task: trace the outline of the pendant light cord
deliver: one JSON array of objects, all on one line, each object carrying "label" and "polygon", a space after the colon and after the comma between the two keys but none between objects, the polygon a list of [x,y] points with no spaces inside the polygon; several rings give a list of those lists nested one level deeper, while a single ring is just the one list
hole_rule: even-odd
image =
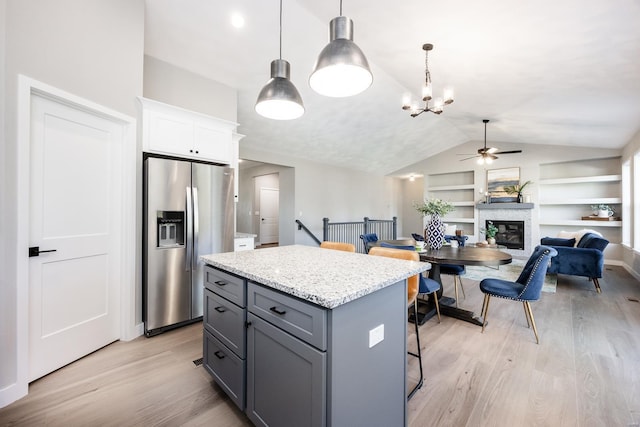
[{"label": "pendant light cord", "polygon": [[280,0],[280,13],[279,18],[280,22],[279,23],[279,59],[282,59],[282,0]]},{"label": "pendant light cord", "polygon": [[342,14],[342,0],[340,0],[340,12],[339,16],[342,16],[343,12]]}]

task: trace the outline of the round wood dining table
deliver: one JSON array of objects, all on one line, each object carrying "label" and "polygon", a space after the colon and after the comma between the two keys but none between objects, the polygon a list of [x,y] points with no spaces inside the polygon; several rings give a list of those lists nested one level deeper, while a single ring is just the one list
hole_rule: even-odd
[{"label": "round wood dining table", "polygon": [[[477,247],[456,247],[444,246],[439,250],[427,249],[419,254],[421,261],[431,262],[432,266],[429,272],[429,277],[435,280],[441,284],[440,290],[436,293],[440,306],[441,315],[445,315],[469,322],[477,325],[482,326],[482,319],[474,313],[474,312],[456,307],[454,298],[448,297],[442,295],[442,283],[440,275],[440,265],[445,264],[483,266],[496,267],[512,262],[512,255],[497,249]],[[434,307],[427,307],[427,310],[419,310],[419,324],[423,323],[435,313]]]},{"label": "round wood dining table", "polygon": [[[472,311],[467,310],[456,307],[456,299],[443,295],[443,288],[440,273],[440,264],[447,264],[498,267],[512,262],[512,255],[495,248],[483,247],[460,246],[456,248],[447,245],[437,250],[427,249],[419,252],[421,261],[431,263],[429,274],[430,278],[437,281],[441,286],[434,296],[429,295],[429,299],[418,299],[418,322],[420,326],[436,313],[435,306],[431,298],[437,297],[439,302],[441,315],[453,317],[482,327],[482,319]],[[382,242],[400,246],[415,246],[415,239],[398,239],[396,240],[380,240],[370,244],[370,247],[380,246]]]}]

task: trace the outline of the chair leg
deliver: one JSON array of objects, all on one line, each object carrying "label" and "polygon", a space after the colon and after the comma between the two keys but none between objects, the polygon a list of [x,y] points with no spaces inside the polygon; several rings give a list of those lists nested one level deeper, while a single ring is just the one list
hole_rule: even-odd
[{"label": "chair leg", "polygon": [[463,284],[460,275],[457,275],[457,278],[459,282],[461,290],[462,290],[463,298],[466,299],[466,296]]},{"label": "chair leg", "polygon": [[419,329],[417,319],[418,312],[417,307],[417,301],[414,301],[414,318],[416,321],[414,322],[415,328],[417,347],[417,354],[410,352],[407,353],[418,358],[419,363],[420,379],[417,385],[412,389],[407,398],[407,400],[410,400],[420,387],[421,388],[424,382],[424,378],[422,362],[420,341],[419,334]]},{"label": "chair leg", "polygon": [[597,293],[601,293],[601,289],[600,287],[598,278],[594,278],[596,277],[592,278],[594,284],[596,289]]},{"label": "chair leg", "polygon": [[440,312],[438,299],[436,291],[435,290],[432,294],[436,309],[438,319],[438,323],[441,323],[441,317]]},{"label": "chair leg", "polygon": [[539,337],[536,326],[533,314],[531,308],[529,301],[525,301],[524,304],[527,311],[529,315],[536,339],[536,343],[539,344]]},{"label": "chair leg", "polygon": [[458,288],[456,280],[456,275],[453,275],[453,280],[455,296],[455,300],[456,308],[458,308],[458,303],[459,297],[458,292]]},{"label": "chair leg", "polygon": [[486,325],[487,319],[488,308],[490,299],[490,295],[489,294],[485,294],[482,311],[481,310],[481,314],[483,318],[482,332],[483,334]]},{"label": "chair leg", "polygon": [[524,300],[523,302],[523,307],[525,312],[525,316],[527,321],[527,327],[530,328],[530,325],[529,314],[527,310],[526,302]]}]

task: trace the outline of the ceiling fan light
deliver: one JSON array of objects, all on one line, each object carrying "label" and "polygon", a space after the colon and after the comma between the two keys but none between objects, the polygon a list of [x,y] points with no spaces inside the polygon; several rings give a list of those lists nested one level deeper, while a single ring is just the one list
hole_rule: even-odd
[{"label": "ceiling fan light", "polygon": [[477,160],[477,164],[482,165],[484,164],[484,159],[483,157],[479,157]]},{"label": "ceiling fan light", "polygon": [[309,80],[310,87],[319,94],[332,97],[346,97],[355,95],[364,91],[372,84],[373,78],[368,62],[363,52],[353,41],[353,21],[346,16],[340,16],[330,20],[330,42],[319,55]]},{"label": "ceiling fan light", "polygon": [[301,117],[305,111],[302,99],[294,84],[290,80],[290,65],[286,60],[278,59],[271,62],[271,78],[259,93],[255,107],[255,111],[262,116],[268,118],[278,120],[291,120]]}]

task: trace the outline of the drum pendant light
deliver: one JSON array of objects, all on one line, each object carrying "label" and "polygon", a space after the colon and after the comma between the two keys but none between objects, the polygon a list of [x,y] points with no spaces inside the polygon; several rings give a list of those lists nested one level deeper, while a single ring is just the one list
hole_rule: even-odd
[{"label": "drum pendant light", "polygon": [[270,74],[271,78],[259,93],[254,110],[263,117],[278,120],[289,120],[301,117],[305,111],[302,99],[294,84],[290,80],[290,65],[288,61],[282,59],[282,0],[280,0],[280,55],[279,59],[273,60],[270,65]]},{"label": "drum pendant light", "polygon": [[309,80],[310,87],[320,94],[332,97],[346,97],[355,95],[364,91],[372,84],[373,78],[368,62],[363,52],[353,41],[353,21],[349,18],[342,15],[342,0],[340,0],[340,16],[331,20],[329,30],[330,42],[319,55]]}]

